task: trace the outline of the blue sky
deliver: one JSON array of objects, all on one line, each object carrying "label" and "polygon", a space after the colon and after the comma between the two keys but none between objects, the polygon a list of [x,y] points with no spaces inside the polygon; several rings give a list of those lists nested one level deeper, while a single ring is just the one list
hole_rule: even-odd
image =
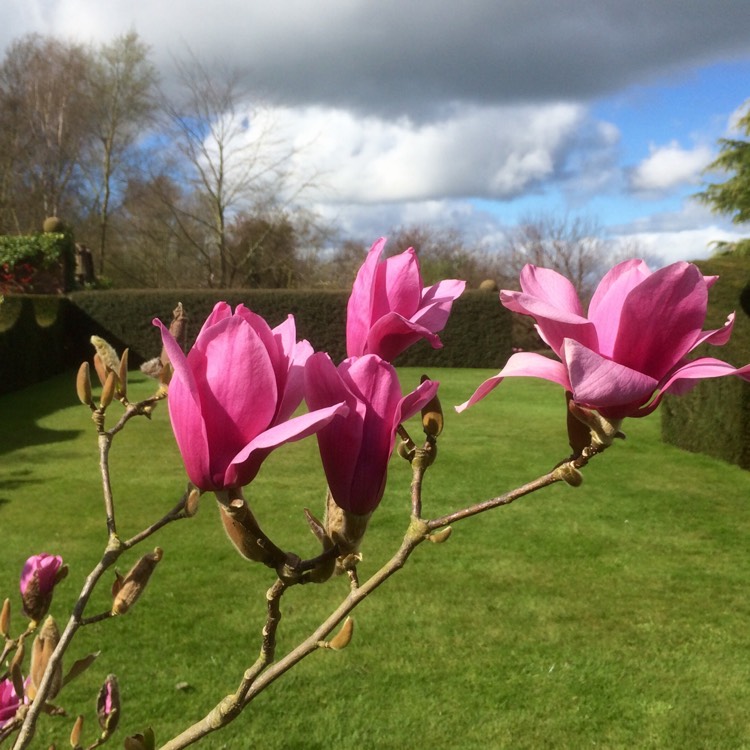
[{"label": "blue sky", "polygon": [[[490,249],[501,244],[505,231],[520,219],[539,212],[587,216],[612,235],[642,245],[644,252],[667,261],[706,257],[710,241],[742,236],[743,231],[689,198],[701,185],[703,167],[717,154],[716,139],[729,134],[730,118],[750,95],[750,4],[745,0],[471,0],[448,5],[440,0],[286,0],[278,5],[256,0],[184,0],[177,15],[167,0],[127,3],[109,0],[6,0],[0,11],[0,49],[25,33],[36,32],[97,44],[134,29],[149,46],[167,87],[173,58],[189,51],[207,65],[215,63],[240,71],[253,96],[246,105],[253,122],[268,125],[288,144],[303,145],[288,167],[301,178],[321,174],[320,188],[307,205],[360,240],[372,239],[396,227],[413,224],[458,228]],[[258,137],[251,126],[246,139]]]}]

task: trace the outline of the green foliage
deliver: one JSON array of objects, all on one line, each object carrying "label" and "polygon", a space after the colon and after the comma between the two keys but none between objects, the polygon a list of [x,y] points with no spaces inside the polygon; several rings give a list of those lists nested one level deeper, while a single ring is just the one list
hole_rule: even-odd
[{"label": "green foliage", "polygon": [[[722,171],[734,174],[723,183],[710,183],[705,190],[697,194],[698,198],[716,212],[731,215],[733,223],[743,223],[750,220],[750,142],[744,140],[723,138],[719,140],[721,154],[708,166],[707,171]],[[750,136],[750,109],[738,122],[737,127]]]},{"label": "green foliage", "polygon": [[[662,414],[662,433],[664,441],[691,451],[701,452],[733,463],[750,470],[750,384],[737,378],[726,377],[702,381],[687,395],[679,397],[666,397],[660,410]],[[720,348],[704,346],[699,356],[714,356],[729,362],[737,367],[750,363],[750,314],[743,304],[750,282],[750,259],[745,256],[730,255],[696,263],[706,275],[717,275],[721,278],[710,290],[707,327],[715,328],[722,327],[727,312],[735,310],[736,316],[732,337],[726,345]]]},{"label": "green foliage", "polygon": [[[354,640],[343,652],[319,651],[273,684],[232,725],[196,746],[212,750],[357,748],[363,750],[421,747],[457,750],[568,748],[742,748],[750,746],[750,654],[747,648],[750,512],[750,474],[719,461],[661,444],[657,417],[625,422],[627,437],[590,463],[581,489],[558,485],[476,518],[456,523],[448,543],[422,545],[403,568],[356,610]],[[123,737],[153,725],[159,744],[204,715],[239,683],[245,669],[257,657],[272,571],[240,559],[225,537],[210,494],[205,494],[197,516],[162,529],[146,546],[164,548],[164,559],[131,614],[81,629],[63,665],[101,648],[100,658],[57,699],[69,716],[42,716],[33,747],[66,746],[74,716],[84,714],[87,744],[97,736],[94,699],[107,673],[118,675],[124,713],[111,745],[122,748]],[[76,402],[72,372],[0,400],[0,505],[3,515],[3,543],[0,547],[0,596],[13,599],[13,632],[25,625],[17,607],[18,575],[27,556],[40,551],[62,555],[72,571],[57,589],[51,613],[63,623],[84,580],[108,542],[98,475],[96,434],[87,409]],[[436,370],[447,420],[437,461],[426,474],[424,512],[432,517],[498,494],[545,471],[568,454],[561,388],[541,381],[511,378],[479,405],[458,416],[453,411],[492,370]],[[165,408],[158,406],[151,421],[135,420],[117,437],[110,456],[120,536],[129,537],[167,511],[184,491],[185,478]],[[286,548],[307,556],[316,549],[300,509],[321,513],[325,491],[314,438],[283,446],[270,456],[248,493],[261,524]],[[373,517],[364,546],[361,579],[375,572],[397,547],[408,524],[410,471],[406,463],[394,456],[384,501]],[[278,658],[309,633],[348,593],[348,581],[341,576],[321,586],[294,587],[283,596]],[[93,595],[87,615],[107,610],[113,573]],[[134,372],[131,382],[134,397],[150,394],[154,386]],[[405,389],[417,385],[420,369],[400,370]],[[120,562],[123,574],[144,550],[138,549]]]},{"label": "green foliage", "polygon": [[64,233],[41,233],[27,236],[0,235],[0,264],[14,265],[23,261],[36,262],[47,268],[61,261],[68,250],[68,242]]}]

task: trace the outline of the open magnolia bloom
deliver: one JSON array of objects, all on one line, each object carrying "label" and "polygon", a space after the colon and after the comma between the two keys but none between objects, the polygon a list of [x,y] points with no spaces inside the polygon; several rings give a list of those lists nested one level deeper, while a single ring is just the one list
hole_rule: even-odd
[{"label": "open magnolia bloom", "polygon": [[316,433],[323,465],[332,498],[338,507],[349,513],[362,516],[369,514],[377,507],[384,493],[388,463],[393,450],[399,424],[413,415],[433,398],[438,388],[438,382],[426,380],[412,392],[403,397],[395,369],[392,365],[375,355],[347,359],[336,367],[326,353],[315,353],[307,362],[305,374],[305,397],[310,408],[323,408],[343,401],[349,409]]},{"label": "open magnolia bloom", "polygon": [[417,256],[412,247],[398,255],[380,261],[386,238],[381,238],[373,244],[355,280],[347,308],[347,353],[349,357],[374,354],[389,362],[411,345],[424,338],[436,349],[442,346],[437,333],[445,327],[454,301],[464,291],[465,281],[445,280],[424,289]]},{"label": "open magnolia bloom", "polygon": [[312,353],[312,348],[307,341],[297,342],[294,318],[290,315],[285,322],[273,329],[259,316],[239,304],[234,313],[226,302],[220,302],[214,307],[187,356],[163,324],[156,319],[153,323],[161,328],[163,342],[174,371],[169,387],[168,405],[173,430],[190,480],[198,489],[219,491],[248,484],[256,475],[263,461],[276,446],[312,435],[344,408],[341,404],[327,404],[324,409],[290,418],[303,396],[305,362]]},{"label": "open magnolia bloom", "polygon": [[718,277],[704,277],[695,265],[684,262],[675,263],[652,273],[643,260],[628,260],[617,265],[606,274],[595,291],[586,315],[571,282],[553,270],[526,265],[521,272],[521,292],[501,291],[501,304],[513,311],[532,316],[540,335],[561,361],[538,354],[523,352],[512,355],[501,372],[484,382],[467,402],[456,408],[460,411],[482,399],[508,376],[532,376],[556,382],[572,393],[576,404],[596,411],[609,420],[645,416],[653,411],[666,393],[685,394],[699,379],[735,375],[750,381],[750,365],[738,368],[711,356],[688,360],[687,355],[701,344],[722,345],[729,340],[734,320],[733,312],[721,329],[704,331],[709,288]]}]

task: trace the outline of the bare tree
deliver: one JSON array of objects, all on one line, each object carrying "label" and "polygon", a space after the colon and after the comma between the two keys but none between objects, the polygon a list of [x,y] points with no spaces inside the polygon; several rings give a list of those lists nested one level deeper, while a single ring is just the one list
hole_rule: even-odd
[{"label": "bare tree", "polygon": [[240,268],[247,261],[231,251],[228,244],[228,225],[238,215],[268,217],[275,211],[282,213],[306,185],[292,185],[289,167],[294,148],[281,142],[273,135],[267,111],[250,103],[250,94],[242,84],[242,72],[219,65],[212,68],[191,55],[187,61],[176,61],[179,95],[166,100],[165,106],[170,128],[170,140],[175,150],[175,162],[181,170],[181,183],[189,187],[189,199],[173,207],[175,217],[205,265],[207,279],[212,286],[228,286],[241,277]]},{"label": "bare tree", "polygon": [[90,132],[91,91],[87,85],[92,60],[82,46],[36,35],[30,35],[12,43],[8,49],[0,70],[0,102],[4,123],[9,129],[10,141],[5,144],[3,156],[4,175],[1,182],[6,201],[12,196],[16,222],[19,228],[37,227],[44,216],[63,214],[77,207],[84,147]]},{"label": "bare tree", "polygon": [[99,271],[104,272],[108,230],[116,180],[124,184],[125,168],[142,131],[151,122],[157,105],[156,94],[157,73],[148,58],[149,48],[131,31],[100,47],[95,55],[90,78],[92,101],[93,130],[91,144],[94,168],[92,176],[98,225]]},{"label": "bare tree", "polygon": [[582,299],[587,299],[606,270],[610,262],[613,250],[611,242],[604,238],[602,230],[596,221],[587,218],[549,213],[540,213],[521,220],[516,228],[507,234],[498,254],[504,263],[504,277],[517,279],[522,268],[527,263],[554,269],[571,280],[579,292]]}]

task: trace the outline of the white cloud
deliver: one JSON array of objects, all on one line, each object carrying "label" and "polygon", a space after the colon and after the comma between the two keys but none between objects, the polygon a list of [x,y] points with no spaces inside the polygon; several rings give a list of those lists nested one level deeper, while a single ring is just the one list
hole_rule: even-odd
[{"label": "white cloud", "polygon": [[649,156],[640,163],[633,171],[630,178],[631,189],[641,192],[664,192],[688,184],[694,184],[699,181],[701,172],[712,160],[712,150],[707,146],[698,146],[692,149],[684,149],[675,140],[666,145],[658,147],[651,145]]},{"label": "white cloud", "polygon": [[[295,145],[293,167],[299,175],[317,174],[325,188],[326,198],[333,203],[374,204],[401,201],[410,202],[475,197],[508,200],[540,185],[559,178],[575,152],[582,147],[577,137],[587,120],[586,109],[570,104],[551,104],[543,106],[493,107],[456,107],[440,119],[427,123],[418,123],[404,117],[392,120],[371,116],[359,116],[343,109],[312,107],[271,109],[266,116],[273,122],[273,134],[282,142]],[[259,123],[259,130],[268,131],[268,125]],[[610,138],[609,128],[602,131]]]}]

